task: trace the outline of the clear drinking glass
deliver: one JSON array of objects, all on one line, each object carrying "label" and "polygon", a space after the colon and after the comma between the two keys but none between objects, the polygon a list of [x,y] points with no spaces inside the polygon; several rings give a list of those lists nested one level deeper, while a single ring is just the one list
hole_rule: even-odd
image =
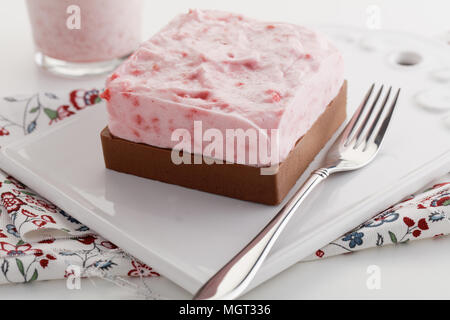
[{"label": "clear drinking glass", "polygon": [[36,49],[35,59],[37,64],[43,68],[57,74],[69,76],[79,76],[99,74],[111,71],[136,49],[141,40],[141,22],[142,0],[27,0],[28,11]]}]

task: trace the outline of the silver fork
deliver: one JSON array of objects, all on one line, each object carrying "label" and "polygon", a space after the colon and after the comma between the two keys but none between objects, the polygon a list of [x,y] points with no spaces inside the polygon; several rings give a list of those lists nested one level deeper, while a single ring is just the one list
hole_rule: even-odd
[{"label": "silver fork", "polygon": [[[385,93],[383,84],[374,96],[375,83],[373,84],[367,93],[363,101],[341,134],[327,153],[322,167],[314,172],[278,213],[258,235],[207,282],[194,296],[194,300],[219,299],[235,299],[242,293],[252,280],[279,236],[292,216],[309,193],[322,181],[334,173],[359,169],[365,166],[371,162],[379,150],[390,121],[400,93],[400,89],[397,90],[388,108],[386,108],[391,97],[392,87]],[[378,108],[378,112],[374,118],[373,115]]]}]

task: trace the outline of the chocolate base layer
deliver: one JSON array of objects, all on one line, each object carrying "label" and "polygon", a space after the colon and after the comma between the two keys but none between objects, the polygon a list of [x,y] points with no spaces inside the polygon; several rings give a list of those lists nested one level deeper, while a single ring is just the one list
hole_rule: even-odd
[{"label": "chocolate base layer", "polygon": [[239,199],[272,205],[280,203],[317,154],[340,126],[346,117],[346,101],[347,85],[345,81],[340,92],[306,134],[299,139],[287,158],[280,164],[277,173],[270,175],[261,175],[261,168],[237,164],[194,164],[194,155],[192,155],[191,164],[174,164],[171,159],[171,150],[133,142],[113,136],[107,127],[101,132],[101,138],[106,168],[125,173],[221,195]]}]

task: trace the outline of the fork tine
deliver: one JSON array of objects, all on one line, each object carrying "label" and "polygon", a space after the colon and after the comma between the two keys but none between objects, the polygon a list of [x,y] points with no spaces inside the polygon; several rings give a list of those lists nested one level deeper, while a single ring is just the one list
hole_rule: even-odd
[{"label": "fork tine", "polygon": [[367,132],[366,136],[364,140],[366,144],[368,143],[373,136],[374,132],[375,129],[378,124],[382,114],[385,109],[385,107],[390,96],[392,90],[392,86],[390,86],[388,91],[376,116],[368,132]]},{"label": "fork tine", "polygon": [[361,104],[347,125],[342,133],[342,138],[345,143],[345,147],[350,141],[349,137],[352,135],[355,128],[363,112],[372,93],[375,86],[374,82],[366,94]]},{"label": "fork tine", "polygon": [[377,133],[374,141],[375,143],[378,147],[380,146],[388,127],[395,108],[397,103],[398,99],[401,89],[398,89],[393,101],[388,112],[384,118],[384,119]]},{"label": "fork tine", "polygon": [[357,133],[353,139],[356,141],[354,148],[356,148],[362,143],[362,139],[359,139],[362,137],[363,133],[367,127],[368,121],[369,121],[374,110],[383,91],[385,85],[381,85],[369,111],[365,117],[361,125],[359,125],[359,128]]}]

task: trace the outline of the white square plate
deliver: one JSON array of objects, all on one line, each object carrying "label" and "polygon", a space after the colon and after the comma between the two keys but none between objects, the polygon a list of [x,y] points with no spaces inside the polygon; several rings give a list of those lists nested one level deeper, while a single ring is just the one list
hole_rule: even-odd
[{"label": "white square plate", "polygon": [[[100,105],[41,134],[32,135],[1,149],[0,166],[5,170],[84,223],[135,256],[154,267],[164,275],[190,292],[197,289],[252,238],[271,218],[279,208],[240,201],[107,170],[104,166],[99,134],[108,121],[104,105]],[[380,80],[392,84],[401,84],[403,90],[396,114],[382,150],[371,165],[356,172],[333,176],[307,199],[275,246],[252,285],[256,285],[278,273],[359,224],[404,196],[415,191],[433,178],[450,171],[450,158],[449,129],[439,123],[439,117],[416,106],[412,99],[428,80],[427,72],[432,69],[450,63],[443,58],[448,52],[436,44],[402,34],[374,32],[372,42],[383,45],[377,50],[369,52],[360,48],[348,36],[359,37],[362,30],[332,28],[325,29],[340,47],[347,62],[347,78],[349,82],[349,115],[354,111],[372,81]],[[419,51],[427,58],[423,64],[409,69],[399,69],[389,65],[387,58],[390,53],[406,48]],[[323,151],[314,162],[308,172],[317,165],[322,156]]]}]

